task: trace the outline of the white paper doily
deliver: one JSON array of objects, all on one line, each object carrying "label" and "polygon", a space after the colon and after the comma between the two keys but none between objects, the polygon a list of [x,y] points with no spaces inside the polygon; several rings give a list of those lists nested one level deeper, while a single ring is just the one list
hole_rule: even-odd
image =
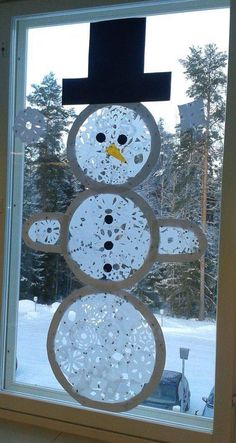
[{"label": "white paper doily", "polygon": [[199,259],[204,253],[207,247],[207,240],[201,228],[195,223],[182,219],[159,219],[158,221],[160,232],[160,239],[158,247],[158,253],[157,260],[165,262],[187,262]]},{"label": "white paper doily", "polygon": [[36,213],[29,219],[24,223],[22,232],[25,243],[31,248],[35,250],[46,252],[61,252],[60,246],[61,242],[61,235],[62,225],[64,218],[64,214],[60,213]]},{"label": "white paper doily", "polygon": [[63,233],[62,252],[70,268],[81,281],[96,288],[118,288],[129,287],[139,280],[149,269],[155,260],[159,236],[157,222],[151,209],[142,198],[132,191],[124,195],[110,192],[96,194],[90,191],[83,193],[73,201],[66,214],[68,225],[63,225]]},{"label": "white paper doily", "polygon": [[139,301],[135,297],[124,291],[102,293],[87,287],[74,292],[66,298],[56,311],[49,330],[47,347],[49,360],[55,376],[67,392],[83,405],[113,411],[122,411],[130,409],[142,402],[153,390],[158,383],[163,372],[165,360],[165,346],[162,331],[156,319],[150,311]]},{"label": "white paper doily", "polygon": [[79,179],[83,183],[89,187],[98,189],[106,185],[132,187],[143,181],[149,174],[154,167],[157,161],[160,149],[160,138],[158,129],[154,119],[150,112],[141,104],[112,105],[90,105],[77,117],[69,133],[67,146],[68,148],[68,156],[75,174]]}]

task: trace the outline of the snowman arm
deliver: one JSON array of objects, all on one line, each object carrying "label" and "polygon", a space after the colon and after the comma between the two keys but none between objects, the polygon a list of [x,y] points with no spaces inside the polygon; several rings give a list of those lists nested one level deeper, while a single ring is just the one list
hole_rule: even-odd
[{"label": "snowman arm", "polygon": [[62,229],[62,225],[64,214],[60,213],[45,213],[36,214],[29,218],[24,224],[22,233],[23,239],[27,246],[33,249],[39,251],[46,252],[61,253]]},{"label": "snowman arm", "polygon": [[157,254],[157,260],[161,262],[190,262],[198,259],[202,257],[207,247],[207,243],[206,236],[198,225],[187,220],[170,219],[158,219],[159,231],[160,236]]}]

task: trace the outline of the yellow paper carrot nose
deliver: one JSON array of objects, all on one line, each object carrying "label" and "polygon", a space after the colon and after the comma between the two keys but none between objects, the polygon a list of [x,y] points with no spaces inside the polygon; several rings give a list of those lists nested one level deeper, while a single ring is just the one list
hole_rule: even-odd
[{"label": "yellow paper carrot nose", "polygon": [[120,151],[113,142],[112,144],[107,147],[106,149],[106,153],[111,156],[112,156],[118,160],[122,163],[127,163],[126,159],[123,156]]}]

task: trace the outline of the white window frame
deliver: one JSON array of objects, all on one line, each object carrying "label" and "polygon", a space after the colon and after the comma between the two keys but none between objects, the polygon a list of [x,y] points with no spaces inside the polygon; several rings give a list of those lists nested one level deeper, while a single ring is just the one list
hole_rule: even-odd
[{"label": "white window frame", "polygon": [[[235,418],[234,397],[236,390],[236,301],[235,287],[236,251],[236,232],[235,228],[236,212],[236,175],[235,171],[236,159],[236,87],[235,83],[236,55],[233,50],[236,46],[236,2],[232,1],[227,111],[225,138],[221,233],[220,246],[219,293],[217,328],[216,391],[214,426],[211,432],[211,422],[198,417],[173,413],[170,420],[167,413],[160,411],[158,424],[145,416],[145,409],[142,417],[132,416],[128,413],[121,415],[74,408],[72,403],[65,398],[52,401],[46,398],[34,399],[26,389],[24,395],[16,390],[9,392],[4,385],[5,375],[13,366],[6,367],[4,355],[7,350],[6,338],[7,298],[8,289],[7,264],[4,259],[9,239],[11,217],[9,216],[11,209],[10,187],[12,170],[8,154],[12,149],[12,132],[13,110],[17,108],[16,98],[21,101],[24,94],[15,93],[15,86],[12,81],[19,66],[25,66],[24,54],[16,44],[17,19],[35,14],[48,14],[50,24],[54,22],[49,13],[58,13],[64,19],[67,10],[75,11],[76,21],[78,10],[83,21],[98,20],[128,16],[145,16],[156,13],[180,12],[224,7],[228,5],[227,0],[166,0],[136,2],[131,0],[123,0],[121,5],[118,0],[93,0],[91,9],[84,0],[35,0],[31,2],[27,1],[4,3],[0,4],[0,145],[1,149],[0,178],[0,275],[2,290],[0,301],[1,314],[0,369],[1,382],[0,403],[0,418],[8,419],[74,433],[84,437],[91,437],[104,441],[145,443],[150,441],[172,443],[223,443],[235,443],[234,416]],[[7,318],[14,330],[14,314]],[[14,276],[10,277],[11,284],[17,284],[14,280]],[[25,42],[23,33],[21,42],[23,47]],[[18,61],[14,62],[16,49]],[[22,68],[20,75],[25,76]],[[22,161],[19,155],[19,167]]]}]

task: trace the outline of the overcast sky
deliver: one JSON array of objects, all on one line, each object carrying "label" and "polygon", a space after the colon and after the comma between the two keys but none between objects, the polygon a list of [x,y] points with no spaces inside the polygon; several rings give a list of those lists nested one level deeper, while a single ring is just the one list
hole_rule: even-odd
[{"label": "overcast sky", "polygon": [[[191,100],[184,95],[187,86],[179,60],[181,58],[185,58],[189,51],[189,46],[198,45],[202,46],[208,43],[216,43],[220,50],[228,51],[229,21],[229,9],[220,9],[212,11],[205,11],[154,16],[147,19],[146,34],[145,71],[150,72],[172,71],[172,90],[170,102],[164,102],[145,103],[156,118],[163,117],[168,129],[172,130],[179,119],[177,105]],[[27,91],[28,94],[31,83],[40,83],[44,75],[51,71],[55,73],[59,83],[61,83],[62,78],[76,78],[87,77],[88,67],[89,24],[79,24],[41,28],[34,28],[29,30],[28,41]]]}]

